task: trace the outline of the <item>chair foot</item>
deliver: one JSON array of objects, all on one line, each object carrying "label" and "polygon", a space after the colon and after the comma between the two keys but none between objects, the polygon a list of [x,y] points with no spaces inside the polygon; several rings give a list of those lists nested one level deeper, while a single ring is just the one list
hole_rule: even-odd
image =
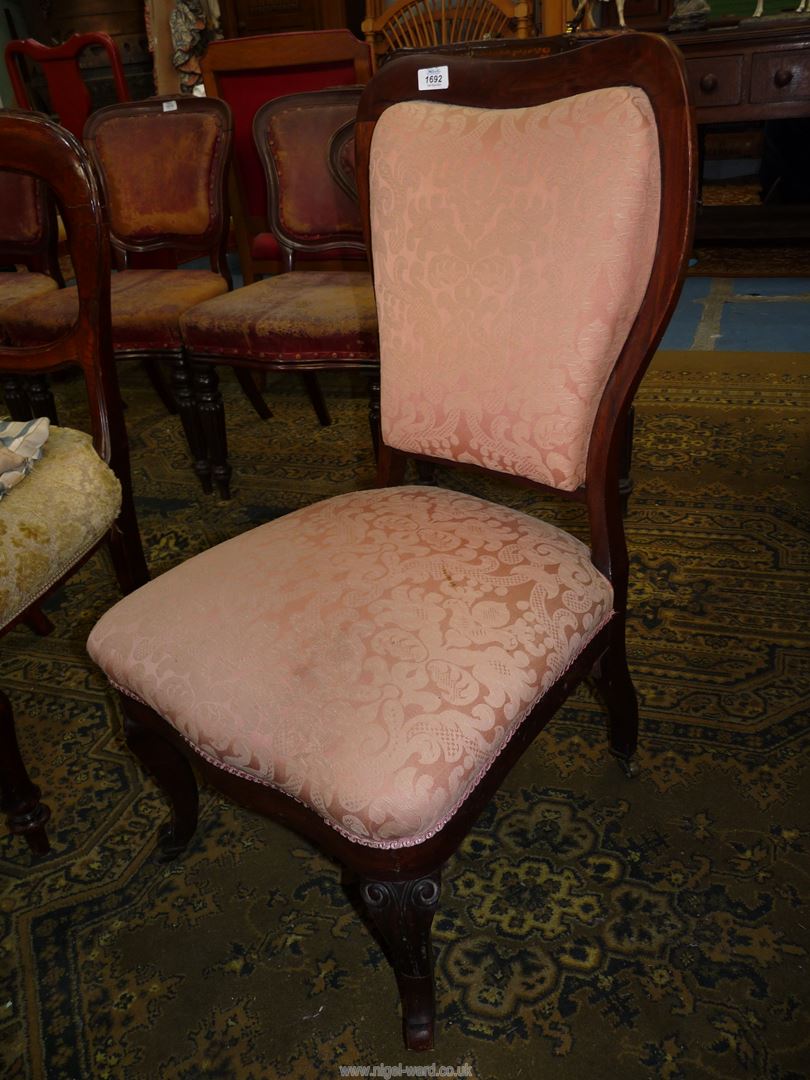
[{"label": "chair foot", "polygon": [[638,761],[634,758],[627,758],[614,754],[614,758],[627,779],[634,779],[640,775],[640,767]]},{"label": "chair foot", "polygon": [[364,908],[383,941],[395,972],[401,999],[405,1043],[408,1049],[419,1051],[432,1049],[434,1043],[435,999],[431,926],[438,904],[441,889],[440,870],[420,878],[404,881],[362,881],[360,891]]},{"label": "chair foot", "polygon": [[50,849],[48,838],[44,827],[50,817],[50,808],[40,801],[40,789],[30,780],[19,750],[11,704],[7,696],[0,690],[0,805],[6,816],[11,834],[24,836],[32,852],[38,855],[47,854]]}]

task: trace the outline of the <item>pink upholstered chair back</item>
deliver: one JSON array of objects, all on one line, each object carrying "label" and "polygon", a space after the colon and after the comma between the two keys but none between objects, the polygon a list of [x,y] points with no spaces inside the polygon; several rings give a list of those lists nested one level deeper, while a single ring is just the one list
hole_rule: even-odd
[{"label": "pink upholstered chair back", "polygon": [[254,139],[268,179],[268,219],[280,245],[293,251],[321,252],[336,248],[355,249],[363,255],[365,251],[359,205],[338,181],[331,166],[330,149],[333,136],[354,120],[363,87],[339,87],[306,93],[289,95],[268,102],[257,112],[254,122]]},{"label": "pink upholstered chair back", "polygon": [[632,86],[614,86],[522,108],[475,109],[426,97],[392,106],[378,119],[371,148],[371,226],[381,345],[383,438],[387,444],[401,450],[472,463],[572,492],[585,482],[589,443],[598,405],[647,289],[657,245],[661,191],[658,129],[647,94]]}]

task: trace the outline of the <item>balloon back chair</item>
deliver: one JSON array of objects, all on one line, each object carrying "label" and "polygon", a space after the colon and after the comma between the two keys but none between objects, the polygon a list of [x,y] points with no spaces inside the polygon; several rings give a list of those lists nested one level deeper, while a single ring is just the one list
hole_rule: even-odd
[{"label": "balloon back chair", "polygon": [[[65,284],[59,266],[55,207],[45,185],[31,176],[7,171],[0,171],[0,332],[4,311],[25,300],[51,293]],[[2,381],[6,405],[13,419],[22,420],[42,415],[57,423],[55,405],[46,376],[25,378],[7,373]]]},{"label": "balloon back chair", "polygon": [[[283,265],[278,242],[267,221],[268,197],[264,170],[253,139],[253,124],[256,113],[263,104],[280,96],[342,85],[363,85],[371,77],[371,64],[368,46],[346,29],[249,36],[211,42],[201,63],[206,94],[227,101],[232,110],[234,125],[233,167],[230,188],[230,202],[244,284],[251,284],[265,274],[279,272]],[[353,256],[351,252],[332,251],[319,254],[313,268],[323,269],[323,262]],[[312,257],[303,253],[303,264],[309,267]]]},{"label": "balloon back chair", "polygon": [[[112,327],[114,352],[119,359],[139,358],[153,365],[164,358],[172,362],[174,398],[164,395],[168,408],[177,404],[197,473],[206,491],[211,489],[210,470],[198,413],[192,402],[192,390],[179,325],[180,316],[189,308],[228,291],[231,281],[226,255],[227,218],[224,189],[231,144],[230,108],[221,101],[192,97],[172,97],[106,106],[92,114],[85,128],[84,141],[99,177],[109,215],[111,242],[120,270],[112,277]],[[17,341],[29,342],[52,337],[75,320],[77,290],[70,288],[21,305],[7,314],[7,325]],[[261,416],[270,414],[250,378],[242,384]],[[208,268],[177,266],[203,252],[208,259]],[[153,383],[160,392],[162,380],[152,366]],[[163,258],[168,251],[171,265],[167,267]]]},{"label": "balloon back chair", "polygon": [[[281,97],[267,103],[255,114],[254,137],[267,174],[268,215],[288,272],[258,281],[192,309],[181,320],[184,342],[195,371],[195,384],[206,387],[197,398],[216,402],[221,421],[206,428],[214,440],[209,448],[214,480],[224,498],[229,496],[231,468],[227,458],[224,411],[214,366],[222,364],[259,371],[291,371],[302,375],[322,424],[331,422],[316,380],[316,371],[349,369],[367,371],[374,377],[371,389],[370,418],[373,440],[378,428],[378,398],[376,378],[379,368],[376,314],[370,276],[365,267],[366,249],[358,205],[336,180],[330,161],[330,143],[335,133],[354,121],[362,87],[340,87]],[[327,254],[334,251],[352,251],[363,260],[358,270],[299,271],[300,255]]]},{"label": "balloon back chair", "polygon": [[[624,34],[568,55],[519,62],[447,57],[448,87],[419,90],[424,58],[397,58],[373,78],[360,104],[356,135],[359,193],[367,218],[381,339],[382,432],[377,489],[342,494],[248,532],[175,568],[110,610],[91,632],[89,651],[122,694],[128,743],[172,798],[169,852],[182,850],[195,828],[197,796],[190,760],[219,790],[301,832],[335,856],[356,876],[362,905],[390,953],[401,993],[406,1043],[415,1050],[432,1046],[434,1023],[433,951],[429,932],[439,899],[441,870],[512,766],[579,681],[591,676],[608,706],[608,748],[628,769],[637,744],[638,709],[624,649],[628,562],[617,484],[619,446],[628,405],[676,302],[691,241],[695,189],[694,130],[682,58],[664,38]],[[582,504],[588,516],[589,545],[541,519],[458,490],[400,484],[409,454],[441,464],[476,467]]]},{"label": "balloon back chair", "polygon": [[[5,61],[19,109],[33,110],[48,106],[60,123],[80,139],[87,119],[93,110],[93,101],[80,63],[83,56],[89,52],[103,53],[110,66],[116,101],[123,102],[131,99],[119,51],[113,38],[101,31],[73,35],[59,45],[49,46],[32,39],[8,41],[5,51]],[[31,61],[41,69],[47,88],[49,101],[41,104],[35,101],[26,66]]]},{"label": "balloon back chair", "polygon": [[[23,179],[37,177],[51,186],[64,222],[77,283],[78,311],[74,325],[53,342],[26,349],[0,344],[0,373],[42,372],[75,366],[82,370],[86,383],[92,436],[69,428],[51,427],[40,461],[12,487],[3,483],[0,505],[0,635],[23,621],[43,629],[39,605],[106,540],[109,544],[118,581],[125,593],[148,581],[132,497],[126,432],[110,340],[110,252],[100,193],[87,155],[72,135],[63,128],[29,112],[0,112],[0,168],[18,170]],[[0,690],[0,796],[13,832],[22,834],[36,853],[49,850],[44,826],[49,814],[19,755],[10,699]],[[23,463],[11,461],[10,471],[23,475]],[[28,431],[14,429],[14,446]]]}]

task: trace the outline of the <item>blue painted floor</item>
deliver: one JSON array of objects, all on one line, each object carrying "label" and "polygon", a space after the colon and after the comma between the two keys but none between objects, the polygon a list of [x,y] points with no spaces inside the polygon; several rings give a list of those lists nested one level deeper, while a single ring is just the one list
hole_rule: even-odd
[{"label": "blue painted floor", "polygon": [[691,277],[686,279],[679,303],[659,348],[678,350],[725,350],[765,352],[769,351],[810,352],[810,278],[713,278]]}]

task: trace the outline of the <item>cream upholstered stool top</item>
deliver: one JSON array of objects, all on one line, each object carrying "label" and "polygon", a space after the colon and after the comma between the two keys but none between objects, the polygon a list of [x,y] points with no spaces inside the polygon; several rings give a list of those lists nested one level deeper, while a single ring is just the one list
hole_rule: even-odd
[{"label": "cream upholstered stool top", "polygon": [[[624,34],[570,55],[520,62],[447,57],[447,90],[419,90],[419,56],[394,60],[372,80],[361,101],[356,129],[359,193],[366,209],[380,337],[382,383],[379,488],[337,496],[252,530],[177,567],[120,603],[100,620],[88,641],[91,654],[122,693],[128,742],[173,800],[169,853],[186,844],[196,823],[196,791],[189,756],[215,786],[316,839],[359,876],[361,903],[390,950],[400,987],[408,1046],[422,1050],[432,1045],[434,1007],[430,926],[438,902],[440,871],[508,770],[578,681],[591,674],[608,705],[610,750],[627,763],[635,750],[639,717],[624,642],[628,563],[619,503],[618,449],[631,397],[676,299],[689,242],[694,186],[694,136],[681,60],[664,40]],[[591,546],[547,522],[471,495],[427,486],[401,486],[406,455],[475,466],[583,503]]]}]

